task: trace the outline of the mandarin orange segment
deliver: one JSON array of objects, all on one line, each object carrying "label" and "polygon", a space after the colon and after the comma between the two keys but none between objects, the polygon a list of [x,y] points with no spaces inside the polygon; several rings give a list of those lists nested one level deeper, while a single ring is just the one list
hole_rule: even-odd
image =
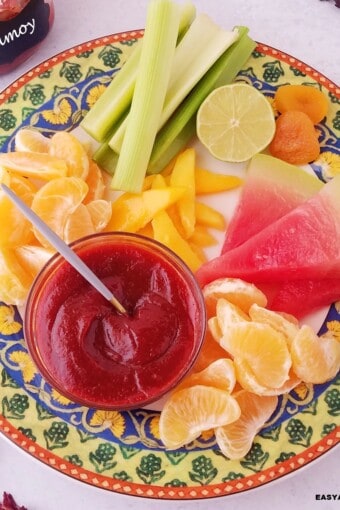
[{"label": "mandarin orange segment", "polygon": [[320,145],[318,139],[318,135],[313,123],[308,116],[303,112],[295,110],[290,110],[281,114],[276,121],[276,128],[274,137],[269,146],[270,155],[294,165],[300,165],[307,164],[317,159],[320,153]]},{"label": "mandarin orange segment", "polygon": [[12,172],[21,176],[27,177],[31,177],[48,181],[57,178],[66,176],[67,172],[67,165],[65,161],[57,157],[48,154],[35,152],[9,152],[9,153],[0,153],[0,165]]},{"label": "mandarin orange segment", "polygon": [[295,337],[291,346],[291,353],[294,372],[306,383],[319,384],[331,379],[336,376],[340,368],[340,343],[333,337],[327,335],[318,337],[309,325],[303,325]]},{"label": "mandarin orange segment", "polygon": [[[208,329],[212,337],[218,344],[219,345],[223,335],[217,316],[214,316],[209,318],[207,323],[208,327]],[[224,351],[225,353],[225,349],[223,349]]]},{"label": "mandarin orange segment", "polygon": [[262,397],[246,391],[242,390],[235,395],[236,400],[239,405],[241,412],[240,417],[234,422],[215,429],[216,440],[219,447],[223,454],[230,459],[240,459],[245,456],[250,449],[256,435],[265,424],[275,410],[278,400],[276,396],[266,397]]},{"label": "mandarin orange segment", "polygon": [[30,128],[22,128],[16,133],[15,138],[15,147],[16,151],[30,152],[49,153],[50,139],[37,130]]},{"label": "mandarin orange segment", "polygon": [[105,200],[98,199],[100,200],[94,200],[88,204],[80,203],[76,209],[67,217],[63,233],[63,238],[65,242],[70,243],[80,238],[102,231],[107,225],[112,215],[111,203]]},{"label": "mandarin orange segment", "polygon": [[193,372],[198,372],[209,366],[212,362],[222,358],[225,358],[227,353],[226,352],[213,337],[213,336],[209,329],[207,329],[206,333],[201,349],[193,367]]},{"label": "mandarin orange segment", "polygon": [[219,326],[222,333],[222,337],[225,341],[226,336],[232,335],[235,328],[237,329],[239,325],[243,326],[248,324],[250,320],[249,316],[238,307],[224,298],[217,299],[216,310],[216,315]]},{"label": "mandarin orange segment", "polygon": [[89,157],[83,145],[76,137],[65,131],[60,131],[53,135],[50,141],[49,154],[63,160],[67,166],[67,176],[79,177],[86,180],[89,172]]},{"label": "mandarin orange segment", "polygon": [[[32,202],[32,209],[39,217],[43,219],[52,230],[58,235],[63,238],[65,225],[68,217],[74,212],[84,199],[88,191],[88,186],[82,179],[75,177],[65,177],[58,179],[52,180],[39,189],[35,195]],[[48,241],[34,228],[35,236],[44,247],[50,248]]]},{"label": "mandarin orange segment", "polygon": [[17,258],[14,249],[6,247],[0,247],[0,279],[1,283],[0,290],[0,300],[8,304],[17,305],[22,305],[25,301],[29,289],[34,278],[22,267]]},{"label": "mandarin orange segment", "polygon": [[285,394],[289,392],[298,385],[301,381],[291,368],[288,375],[288,379],[279,387],[276,388],[264,385],[260,382],[251,367],[248,361],[243,358],[234,358],[234,364],[237,382],[241,385],[242,388],[255,394],[263,396],[272,396]]},{"label": "mandarin orange segment", "polygon": [[224,335],[219,344],[228,351],[233,357],[235,362],[240,359],[246,361],[260,384],[272,388],[280,388],[288,379],[292,362],[285,337],[269,325],[252,322],[245,323],[232,330],[232,334]]},{"label": "mandarin orange segment", "polygon": [[111,218],[112,214],[112,210],[111,203],[105,200],[101,199],[97,199],[90,202],[86,204],[86,206],[91,218],[95,232],[101,232],[108,224]]},{"label": "mandarin orange segment", "polygon": [[83,202],[85,204],[86,204],[94,200],[103,199],[105,191],[105,184],[103,174],[101,170],[97,164],[93,161],[89,159],[89,169],[88,174],[86,179],[86,183],[88,186],[88,192]]},{"label": "mandarin orange segment", "polygon": [[221,358],[214,361],[202,370],[191,374],[183,380],[179,387],[180,388],[189,387],[197,385],[211,386],[231,393],[235,387],[236,381],[236,375],[233,361],[228,358]]},{"label": "mandarin orange segment", "polygon": [[254,302],[260,306],[266,307],[267,299],[264,293],[254,285],[237,278],[221,278],[215,280],[208,284],[203,289],[203,293],[208,309],[214,309],[219,298],[224,298],[237,306],[246,313]]},{"label": "mandarin orange segment", "polygon": [[3,184],[4,184],[9,187],[10,185],[11,177],[11,173],[7,170],[4,167],[0,166],[0,183]]},{"label": "mandarin orange segment", "polygon": [[15,248],[15,253],[18,260],[21,265],[27,273],[35,277],[42,268],[54,254],[55,252],[54,250],[35,245],[22,245]]},{"label": "mandarin orange segment", "polygon": [[198,437],[204,431],[230,423],[238,419],[240,415],[240,408],[236,400],[227,392],[214,387],[198,385],[176,391],[168,398],[160,414],[159,428],[160,438],[164,445],[168,449],[176,449],[189,443]]},{"label": "mandarin orange segment", "polygon": [[61,235],[62,239],[68,244],[81,238],[95,233],[94,225],[93,224],[90,213],[87,208],[85,204],[81,203],[77,207],[73,212],[67,215],[63,231]]},{"label": "mandarin orange segment", "polygon": [[[34,239],[31,224],[4,193],[0,189],[0,218],[2,218],[0,232],[0,245],[3,246],[19,246],[17,245],[28,243]],[[26,179],[20,176],[7,174],[9,178],[8,180],[4,174],[4,179],[9,187],[29,206],[31,205],[35,187]]]},{"label": "mandarin orange segment", "polygon": [[329,106],[327,97],[322,91],[312,86],[304,85],[281,85],[277,90],[274,97],[276,109],[281,113],[292,110],[296,110],[301,111],[308,115],[308,116],[314,124],[318,123],[326,116]]},{"label": "mandarin orange segment", "polygon": [[280,333],[284,335],[289,346],[299,330],[299,326],[298,322],[294,317],[267,309],[263,307],[258,306],[257,304],[253,304],[249,310],[249,316],[253,321],[258,322],[269,325]]}]

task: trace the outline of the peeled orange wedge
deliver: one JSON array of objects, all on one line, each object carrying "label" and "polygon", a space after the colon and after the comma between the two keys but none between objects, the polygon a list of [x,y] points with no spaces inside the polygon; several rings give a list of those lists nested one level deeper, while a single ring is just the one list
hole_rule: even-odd
[{"label": "peeled orange wedge", "polygon": [[265,307],[267,303],[267,299],[264,293],[253,284],[247,282],[237,278],[219,278],[204,286],[203,293],[208,310],[215,311],[216,303],[219,298],[223,298],[227,300],[238,307],[246,313],[248,313],[250,306],[255,303],[260,306]]},{"label": "peeled orange wedge", "polygon": [[227,354],[226,352],[213,337],[211,332],[207,328],[206,333],[201,349],[193,367],[193,371],[196,372],[200,371],[209,366],[212,362],[222,358],[225,358]]},{"label": "peeled orange wedge", "polygon": [[197,385],[211,386],[231,393],[235,387],[236,381],[236,375],[233,361],[228,358],[221,358],[214,361],[205,368],[186,377],[180,385],[180,388],[189,387]]},{"label": "peeled orange wedge", "polygon": [[263,307],[258,306],[257,304],[253,304],[250,308],[249,313],[250,318],[254,321],[269,325],[284,336],[289,346],[290,346],[293,339],[297,334],[299,330],[299,324],[296,318],[291,316],[277,312],[272,311]]},{"label": "peeled orange wedge", "polygon": [[81,203],[78,206],[66,219],[66,220],[62,236],[66,243],[70,243],[80,238],[102,231],[107,226],[112,214],[111,204],[107,201],[99,199],[100,200],[93,200],[87,204]]},{"label": "peeled orange wedge", "polygon": [[29,152],[33,152],[48,153],[49,151],[50,139],[37,130],[30,128],[23,128],[16,132],[15,139],[15,147],[16,151]]},{"label": "peeled orange wedge", "polygon": [[[4,193],[0,189],[0,218],[2,218],[0,232],[0,246],[16,246],[31,242],[34,238],[31,226],[31,224]],[[10,174],[8,179],[4,179],[5,183],[30,207],[35,189],[34,185],[24,178],[14,174]]]},{"label": "peeled orange wedge", "polygon": [[89,171],[89,160],[88,155],[83,145],[76,137],[65,131],[55,132],[50,141],[49,154],[66,162],[67,168],[67,176],[79,177],[85,180],[87,178]]},{"label": "peeled orange wedge", "polygon": [[105,191],[105,185],[102,171],[94,161],[90,160],[89,163],[89,169],[88,174],[85,181],[88,186],[88,192],[83,202],[85,204],[90,202],[94,200],[103,199]]},{"label": "peeled orange wedge", "polygon": [[18,260],[21,265],[27,273],[34,277],[35,277],[42,268],[47,262],[54,254],[55,252],[54,250],[35,245],[22,245],[15,248],[15,253]]},{"label": "peeled orange wedge", "polygon": [[59,158],[48,154],[36,152],[12,152],[8,153],[0,153],[0,165],[13,173],[18,174],[21,176],[37,178],[37,179],[48,180],[66,176],[67,172],[67,166],[66,162]]},{"label": "peeled orange wedge", "polygon": [[292,342],[291,347],[291,353],[294,372],[305,382],[315,384],[322,383],[335,377],[340,367],[340,344],[335,337],[327,336],[317,336],[309,326],[303,325]]},{"label": "peeled orange wedge", "polygon": [[259,383],[264,386],[271,388],[279,388],[289,379],[289,373],[292,363],[290,354],[284,336],[278,332],[268,324],[264,324],[252,322],[247,323],[245,322],[243,327],[233,331],[233,334],[223,337],[220,343],[234,357],[234,361],[239,360],[244,360],[249,366]]},{"label": "peeled orange wedge", "polygon": [[0,292],[0,301],[1,301],[15,305],[22,305],[24,302],[33,279],[31,275],[22,267],[17,258],[13,248],[5,247],[0,247],[0,279],[1,283]]},{"label": "peeled orange wedge", "polygon": [[234,395],[241,411],[240,417],[234,422],[215,429],[216,440],[219,447],[223,454],[230,459],[239,459],[245,456],[251,447],[254,439],[256,435],[273,413],[277,405],[278,400],[276,396],[268,397],[262,397],[243,390]]},{"label": "peeled orange wedge", "polygon": [[[88,191],[88,186],[82,179],[75,177],[62,177],[64,178],[55,179],[47,183],[37,191],[32,202],[32,210],[58,235],[64,239],[64,230],[67,219],[77,208],[81,203],[85,197]],[[34,228],[35,236],[44,247],[50,248],[48,241]]]},{"label": "peeled orange wedge", "polygon": [[167,449],[175,449],[187,444],[194,440],[204,431],[233,422],[240,417],[240,408],[235,398],[230,395],[225,391],[218,388],[200,385],[182,389],[174,392],[166,402],[160,415],[159,428],[161,440]]},{"label": "peeled orange wedge", "polygon": [[227,338],[236,334],[236,329],[241,328],[241,333],[242,335],[243,327],[247,328],[250,321],[249,316],[238,307],[229,301],[223,298],[219,298],[217,302],[216,307],[216,316],[219,327],[222,334],[222,337],[219,342],[222,347],[226,348],[228,342]]},{"label": "peeled orange wedge", "polygon": [[105,200],[101,199],[97,199],[90,202],[86,204],[87,209],[89,212],[94,229],[94,232],[101,232],[107,225],[111,219],[112,213],[111,203]]},{"label": "peeled orange wedge", "polygon": [[291,367],[286,380],[280,387],[273,387],[273,385],[265,385],[259,381],[258,375],[254,371],[250,363],[245,358],[239,357],[241,358],[235,358],[234,364],[237,382],[241,385],[242,388],[252,393],[262,396],[271,396],[282,395],[289,392],[299,384],[301,380],[294,372]]}]

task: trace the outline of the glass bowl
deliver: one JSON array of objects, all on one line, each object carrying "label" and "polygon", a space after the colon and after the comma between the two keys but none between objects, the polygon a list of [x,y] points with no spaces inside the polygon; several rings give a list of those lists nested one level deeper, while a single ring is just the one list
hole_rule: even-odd
[{"label": "glass bowl", "polygon": [[54,255],[37,276],[28,295],[24,318],[24,334],[28,349],[41,374],[53,388],[73,402],[97,409],[128,409],[145,406],[159,399],[176,386],[192,367],[202,344],[206,327],[206,310],[203,296],[194,275],[182,260],[165,246],[144,236],[128,233],[108,232],[83,238],[71,244],[74,250],[114,294],[128,312],[127,316],[121,314],[103,297],[59,254]]}]

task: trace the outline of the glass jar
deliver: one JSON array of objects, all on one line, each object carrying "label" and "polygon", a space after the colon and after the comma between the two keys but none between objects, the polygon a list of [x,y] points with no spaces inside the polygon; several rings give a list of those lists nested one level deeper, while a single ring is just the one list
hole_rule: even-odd
[{"label": "glass jar", "polygon": [[44,267],[35,280],[27,300],[24,321],[24,335],[28,349],[41,374],[50,385],[71,401],[96,409],[129,409],[150,405],[174,388],[190,370],[200,350],[204,338],[206,326],[206,310],[202,292],[194,276],[181,259],[165,246],[151,239],[133,233],[107,232],[86,237],[72,243],[72,248],[113,293],[128,312],[127,316],[122,315],[66,262],[60,254],[54,255]]},{"label": "glass jar", "polygon": [[33,54],[49,32],[54,20],[54,8],[52,0],[0,0],[0,74],[4,74],[12,70],[26,60]]}]

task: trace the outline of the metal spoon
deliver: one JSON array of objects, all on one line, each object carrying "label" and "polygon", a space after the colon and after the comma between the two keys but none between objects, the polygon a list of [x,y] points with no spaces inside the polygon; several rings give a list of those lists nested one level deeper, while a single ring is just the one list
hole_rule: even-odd
[{"label": "metal spoon", "polygon": [[95,274],[69,246],[54,232],[50,228],[39,216],[35,213],[9,188],[5,184],[1,184],[1,188],[6,195],[18,208],[23,214],[62,256],[99,292],[121,313],[127,315],[127,311],[111,292]]}]

